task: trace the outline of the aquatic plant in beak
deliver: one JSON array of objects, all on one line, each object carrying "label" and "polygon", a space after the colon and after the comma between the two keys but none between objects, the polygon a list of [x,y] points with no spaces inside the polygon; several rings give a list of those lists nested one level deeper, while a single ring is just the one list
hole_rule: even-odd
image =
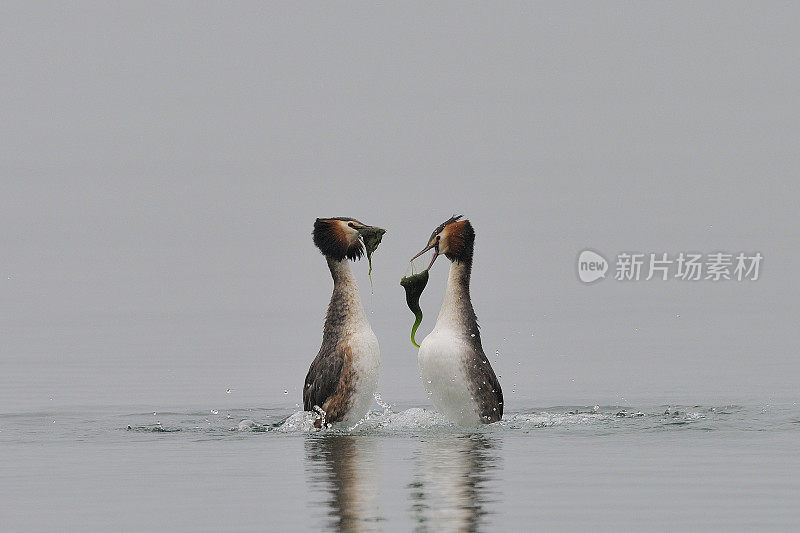
[{"label": "aquatic plant in beak", "polygon": [[409,276],[405,276],[401,279],[400,283],[404,288],[406,292],[406,299],[408,307],[415,314],[415,319],[411,331],[411,341],[414,346],[419,347],[421,346],[415,342],[415,334],[423,318],[423,314],[419,303],[421,295],[427,284],[429,277],[429,271],[426,269],[419,273]]},{"label": "aquatic plant in beak", "polygon": [[382,239],[382,236],[386,233],[385,229],[372,226],[365,226],[357,228],[365,247],[369,267],[368,272],[371,280],[371,273],[372,269],[371,258],[372,253],[377,249]]}]

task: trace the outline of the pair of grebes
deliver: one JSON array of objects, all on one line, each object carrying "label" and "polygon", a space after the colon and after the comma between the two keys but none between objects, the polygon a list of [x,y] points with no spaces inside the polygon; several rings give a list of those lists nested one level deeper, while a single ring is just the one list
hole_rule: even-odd
[{"label": "pair of grebes", "polygon": [[[461,425],[487,424],[501,420],[503,411],[503,399],[501,387],[482,347],[478,323],[470,298],[469,286],[474,247],[475,233],[469,221],[455,215],[436,228],[431,235],[425,248],[411,260],[433,249],[432,259],[427,269],[416,275],[404,278],[400,283],[406,288],[408,305],[417,316],[411,340],[421,318],[418,299],[427,282],[429,270],[440,255],[444,255],[451,263],[444,299],[434,328],[419,345],[418,360],[420,376],[427,393],[434,405],[449,421]],[[315,427],[331,425],[349,427],[363,419],[373,402],[378,382],[380,362],[379,344],[363,309],[356,280],[348,263],[362,257],[365,251],[370,258],[386,230],[364,224],[352,218],[318,218],[314,225],[313,240],[326,259],[335,283],[325,322],[321,349],[308,370],[303,389],[304,410],[316,412]]]}]

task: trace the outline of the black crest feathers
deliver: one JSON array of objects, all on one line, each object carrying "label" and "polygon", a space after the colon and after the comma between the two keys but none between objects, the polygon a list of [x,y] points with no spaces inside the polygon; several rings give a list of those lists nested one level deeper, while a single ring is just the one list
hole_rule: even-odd
[{"label": "black crest feathers", "polygon": [[364,253],[364,248],[362,242],[358,239],[351,243],[346,230],[341,224],[352,221],[357,222],[354,218],[338,217],[336,218],[317,218],[314,224],[313,235],[314,244],[318,247],[322,254],[338,261],[342,260],[346,258],[352,260],[360,259]]}]

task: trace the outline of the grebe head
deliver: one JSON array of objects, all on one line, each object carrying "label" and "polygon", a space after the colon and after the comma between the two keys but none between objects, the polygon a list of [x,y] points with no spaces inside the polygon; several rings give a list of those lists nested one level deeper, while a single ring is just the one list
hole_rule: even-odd
[{"label": "grebe head", "polygon": [[463,216],[459,215],[450,218],[435,229],[431,235],[425,248],[411,259],[413,260],[429,250],[435,250],[428,268],[432,267],[436,259],[440,254],[444,254],[448,259],[454,262],[460,262],[471,261],[473,254],[475,233],[468,219],[461,220]]},{"label": "grebe head", "polygon": [[383,234],[385,230],[372,226],[367,225],[353,218],[345,217],[334,217],[332,218],[317,218],[314,225],[313,236],[314,243],[325,256],[340,261],[346,258],[352,260],[360,259],[364,255],[363,233],[376,232]]}]

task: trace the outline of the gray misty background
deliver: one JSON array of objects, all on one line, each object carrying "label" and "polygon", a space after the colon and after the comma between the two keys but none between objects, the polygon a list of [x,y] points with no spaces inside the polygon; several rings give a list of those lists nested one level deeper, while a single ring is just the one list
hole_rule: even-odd
[{"label": "gray misty background", "polygon": [[[370,294],[365,261],[355,265],[367,311],[380,342],[384,361],[380,389],[386,401],[426,406],[408,333],[412,322],[398,280],[433,228],[455,212],[468,216],[478,231],[472,293],[487,349],[503,385],[509,410],[553,404],[797,400],[798,352],[798,169],[800,165],[800,8],[773,3],[512,4],[404,3],[388,7],[334,3],[302,7],[287,3],[4,3],[0,9],[0,244],[0,409],[8,412],[77,406],[141,405],[210,407],[291,405],[300,402],[302,380],[318,347],[332,283],[324,261],[311,242],[312,221],[319,216],[352,216],[389,229],[374,259],[374,295]],[[765,259],[757,282],[578,282],[575,257],[587,246],[612,259],[617,252],[760,251]],[[419,337],[431,331],[445,286],[446,260],[435,266],[421,304],[426,314]]]}]

